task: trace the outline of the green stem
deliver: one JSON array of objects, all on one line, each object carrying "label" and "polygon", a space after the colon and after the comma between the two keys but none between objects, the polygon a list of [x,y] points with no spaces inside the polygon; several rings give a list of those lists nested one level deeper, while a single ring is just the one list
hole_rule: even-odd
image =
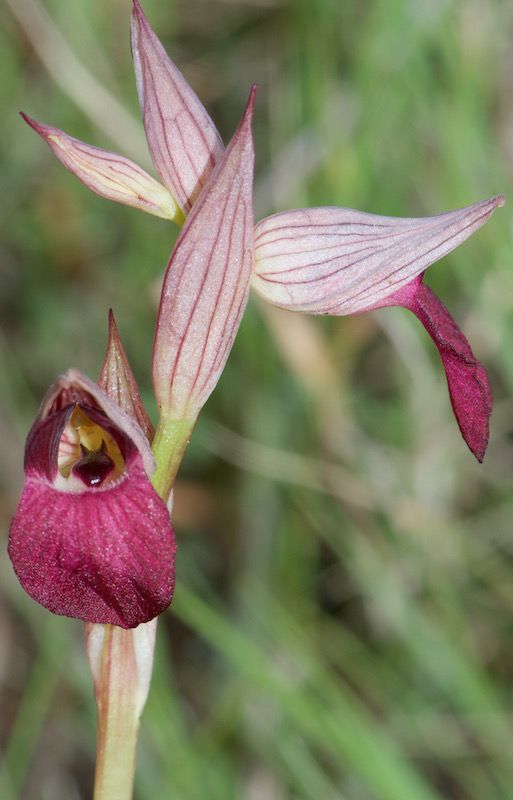
[{"label": "green stem", "polygon": [[131,630],[125,630],[116,626],[107,625],[102,651],[100,680],[97,684],[98,727],[97,750],[94,791],[94,800],[131,800],[132,796],[135,767],[135,756],[139,723],[139,715],[134,699],[137,686],[137,670]]},{"label": "green stem", "polygon": [[[128,800],[132,798],[139,719],[146,694],[141,704],[136,701],[138,694],[138,669],[134,645],[136,632],[107,624],[101,646],[101,654],[97,675],[94,669],[98,720],[97,754],[94,791],[94,800]],[[152,477],[152,484],[162,499],[167,502],[196,420],[178,420],[160,419],[152,447],[156,462],[156,469]],[[146,651],[153,658],[153,642]],[[92,663],[96,663],[91,641]]]},{"label": "green stem", "polygon": [[161,417],[153,440],[152,447],[156,462],[156,469],[152,477],[152,483],[155,489],[162,499],[167,501],[175,481],[176,476],[185,451],[188,445],[196,420],[184,419],[168,419]]}]

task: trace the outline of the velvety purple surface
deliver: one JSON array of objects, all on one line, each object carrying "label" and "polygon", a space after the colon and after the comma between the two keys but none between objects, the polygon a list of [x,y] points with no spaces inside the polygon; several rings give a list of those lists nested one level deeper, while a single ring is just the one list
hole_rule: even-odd
[{"label": "velvety purple surface", "polygon": [[478,460],[482,462],[487,447],[489,435],[489,420],[493,404],[492,394],[485,369],[475,357],[468,341],[447,309],[434,293],[422,281],[422,276],[413,281],[401,290],[388,298],[387,305],[400,305],[412,311],[423,325],[433,340],[440,354],[445,371],[452,407],[463,437],[469,448]]},{"label": "velvety purple surface", "polygon": [[100,623],[111,623],[126,628],[134,627],[160,614],[171,602],[174,585],[175,540],[167,509],[148,481],[139,456],[135,456],[123,478],[110,488],[87,489],[79,494],[57,491],[43,476],[32,474],[27,478],[21,499],[10,529],[9,552],[16,573],[24,589],[38,602],[54,613]]},{"label": "velvety purple surface", "polygon": [[[9,552],[16,574],[27,593],[52,612],[97,623],[110,623],[126,628],[134,627],[155,617],[168,606],[172,598],[175,576],[175,538],[167,507],[154,490],[144,466],[143,455],[132,439],[97,407],[85,404],[84,400],[94,401],[77,382],[54,397],[35,422],[28,436],[25,457],[25,487],[10,529]],[[68,399],[73,395],[73,401],[82,399],[81,405],[92,420],[113,436],[125,461],[125,471],[117,480],[90,487],[85,480],[79,490],[67,491],[66,480],[59,473],[57,463],[59,440],[75,405],[61,407],[62,396]]]}]

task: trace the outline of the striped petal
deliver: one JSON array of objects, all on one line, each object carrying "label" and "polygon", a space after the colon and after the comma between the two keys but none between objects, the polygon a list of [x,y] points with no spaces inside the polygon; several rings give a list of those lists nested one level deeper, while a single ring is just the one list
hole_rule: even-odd
[{"label": "striped petal", "polygon": [[317,314],[347,315],[379,306],[391,294],[401,289],[430,265],[452,250],[486,222],[494,210],[504,202],[502,195],[458,210],[431,217],[410,219],[379,216],[349,209],[319,208],[288,211],[263,219],[255,228],[255,269],[253,287],[264,299],[283,308]]},{"label": "striped petal", "polygon": [[165,275],[157,323],[153,359],[153,373],[156,396],[163,415],[168,418],[194,419],[215,386],[224,367],[238,329],[247,301],[253,264],[253,229],[252,188],[254,155],[251,128],[255,90],[253,89],[242,121],[223,157],[193,207],[175,247]]},{"label": "striped petal", "polygon": [[447,309],[434,293],[422,281],[421,276],[388,298],[384,306],[400,305],[412,311],[427,330],[438,350],[444,366],[452,407],[462,435],[469,448],[479,462],[483,461],[489,437],[489,419],[492,411],[493,399],[487,375],[485,369],[475,357],[468,341]]},{"label": "striped petal", "polygon": [[132,19],[132,48],[138,93],[148,144],[155,168],[183,211],[187,213],[213,169],[224,148],[222,141],[213,122],[204,107],[183,76],[167,55],[161,43],[150,26],[138,0],[134,0]]},{"label": "striped petal", "polygon": [[20,582],[29,595],[52,612],[96,623],[107,623],[129,628],[150,620],[165,609],[171,600],[174,586],[175,539],[166,506],[152,487],[149,478],[153,468],[153,460],[144,432],[92,382],[74,370],[59,379],[46,397],[28,437],[25,454],[25,486],[9,533],[9,554]]},{"label": "striped petal", "polygon": [[140,209],[155,216],[181,223],[183,217],[179,208],[168,190],[132,161],[119,155],[87,144],[68,135],[59,129],[42,124],[22,113],[25,121],[45,140],[61,163],[92,191],[107,199]]}]

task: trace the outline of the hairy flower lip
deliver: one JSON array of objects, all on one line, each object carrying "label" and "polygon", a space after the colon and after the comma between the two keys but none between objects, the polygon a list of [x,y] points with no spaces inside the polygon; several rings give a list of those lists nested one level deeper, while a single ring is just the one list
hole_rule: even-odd
[{"label": "hairy flower lip", "polygon": [[[93,622],[131,628],[150,620],[166,609],[172,599],[175,579],[174,569],[176,545],[167,507],[148,481],[155,465],[143,430],[95,384],[76,370],[70,370],[48,391],[27,439],[25,462],[25,483],[19,505],[10,528],[8,550],[16,573],[22,585],[31,597],[54,613]],[[58,470],[59,443],[66,425],[78,404],[86,416],[86,429],[97,435],[96,425],[116,442],[123,459],[123,472],[119,478],[97,485],[66,489],[67,478]]]}]

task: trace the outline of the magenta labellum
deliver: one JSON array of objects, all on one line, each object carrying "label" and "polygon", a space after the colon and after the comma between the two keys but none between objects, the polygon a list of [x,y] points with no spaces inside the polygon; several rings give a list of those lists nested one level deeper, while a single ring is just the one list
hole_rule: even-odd
[{"label": "magenta labellum", "polygon": [[154,468],[153,459],[146,437],[138,424],[109,399],[100,388],[78,372],[69,370],[49,391],[27,438],[25,454],[25,485],[9,534],[9,554],[20,582],[29,595],[52,612],[96,623],[110,623],[126,628],[132,628],[155,617],[170,604],[174,587],[175,538],[166,506],[152,487],[149,478]]}]

